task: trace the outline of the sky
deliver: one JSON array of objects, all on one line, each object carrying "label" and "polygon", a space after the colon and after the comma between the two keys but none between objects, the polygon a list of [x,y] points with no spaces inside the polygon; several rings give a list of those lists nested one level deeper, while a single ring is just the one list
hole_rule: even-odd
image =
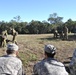
[{"label": "sky", "polygon": [[10,21],[15,17],[19,15],[21,17],[21,21],[26,22],[31,22],[31,20],[45,21],[43,20],[47,21],[47,19],[48,19],[50,14],[57,13],[57,14],[59,17],[63,17],[63,22],[65,22],[69,19],[73,19],[71,20],[76,21],[76,0],[0,0],[0,21],[10,22],[8,21]]}]

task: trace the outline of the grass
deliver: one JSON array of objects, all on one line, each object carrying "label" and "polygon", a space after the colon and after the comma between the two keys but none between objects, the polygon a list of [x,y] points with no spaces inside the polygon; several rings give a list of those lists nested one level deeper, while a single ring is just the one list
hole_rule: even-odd
[{"label": "grass", "polygon": [[[64,64],[64,61],[66,66],[66,62],[69,62],[70,61],[70,57],[72,57],[73,52],[76,46],[76,39],[71,36],[69,36],[69,40],[68,41],[64,40],[64,41],[60,39],[54,39],[52,34],[39,34],[37,35],[18,35],[17,38],[16,37],[19,47],[19,57],[22,61],[25,68],[26,72],[27,75],[31,75],[32,73],[32,71],[34,64],[42,59],[43,59],[44,55],[44,45],[47,44],[52,44],[57,48],[57,52],[55,58],[59,61],[63,62]],[[5,49],[7,48],[0,48],[0,56],[5,54]],[[9,34],[8,39],[11,40],[12,38],[11,34],[10,36]]]}]

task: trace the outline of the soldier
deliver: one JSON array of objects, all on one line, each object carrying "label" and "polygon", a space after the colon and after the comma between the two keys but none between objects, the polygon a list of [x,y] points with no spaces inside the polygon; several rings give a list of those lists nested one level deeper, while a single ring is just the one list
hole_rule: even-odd
[{"label": "soldier", "polygon": [[61,31],[60,36],[61,39],[63,39],[63,31]]},{"label": "soldier", "polygon": [[12,42],[17,44],[16,37],[18,34],[18,33],[15,29],[11,29],[11,33],[13,37],[12,40]]},{"label": "soldier", "polygon": [[58,34],[58,33],[57,29],[54,29],[54,38],[57,38]]},{"label": "soldier", "polygon": [[67,40],[68,38],[68,29],[65,25],[63,30],[64,34],[64,39]]},{"label": "soldier", "polygon": [[8,43],[7,48],[6,53],[8,54],[1,57],[0,58],[0,75],[25,75],[25,72],[24,74],[22,66],[22,62],[18,57],[17,59],[18,51],[19,47],[15,44],[11,43],[13,44],[9,44]]},{"label": "soldier", "polygon": [[2,47],[2,35],[0,35],[0,47]]},{"label": "soldier", "polygon": [[2,37],[1,41],[1,45],[2,47],[6,47],[6,43],[7,35],[7,30],[3,31],[2,30],[1,39]]},{"label": "soldier", "polygon": [[33,69],[33,73],[35,73],[32,75],[64,75],[68,75],[68,74],[64,66],[61,62],[58,62],[55,58],[54,60],[54,56],[56,53],[56,49],[53,45],[47,44],[49,45],[45,45],[44,52],[45,52],[45,56],[44,59],[34,65]]},{"label": "soldier", "polygon": [[76,49],[75,49],[71,60],[69,66],[70,71],[71,75],[76,75]]}]

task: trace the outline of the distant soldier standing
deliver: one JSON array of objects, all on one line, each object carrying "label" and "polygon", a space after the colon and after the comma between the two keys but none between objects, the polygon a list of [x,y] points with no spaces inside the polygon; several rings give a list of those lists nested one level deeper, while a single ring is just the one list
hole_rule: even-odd
[{"label": "distant soldier standing", "polygon": [[0,35],[0,48],[2,45],[2,35]]},{"label": "distant soldier standing", "polygon": [[58,34],[58,33],[57,29],[54,29],[54,38],[57,38]]},{"label": "distant soldier standing", "polygon": [[61,31],[60,36],[61,39],[63,39],[63,31]]},{"label": "distant soldier standing", "polygon": [[1,41],[1,46],[4,47],[6,46],[6,41],[7,37],[8,33],[7,35],[7,30],[3,31],[2,30]]},{"label": "distant soldier standing", "polygon": [[13,37],[12,40],[12,42],[17,44],[16,37],[18,34],[18,33],[15,29],[11,29],[11,33]]},{"label": "distant soldier standing", "polygon": [[67,41],[68,37],[68,29],[65,25],[64,27],[64,31],[63,29],[64,33],[64,39],[66,39]]}]

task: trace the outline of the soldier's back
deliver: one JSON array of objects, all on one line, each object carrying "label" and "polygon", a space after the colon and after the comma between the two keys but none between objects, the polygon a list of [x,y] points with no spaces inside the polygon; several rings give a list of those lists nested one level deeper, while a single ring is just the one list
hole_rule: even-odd
[{"label": "soldier's back", "polygon": [[49,58],[44,60],[43,60],[40,62],[36,64],[37,72],[38,70],[38,75],[68,75],[68,74],[65,69],[64,65],[60,62],[57,62],[56,60]]},{"label": "soldier's back", "polygon": [[[22,63],[18,58],[11,56],[2,56],[4,57],[0,57],[0,74],[2,75],[4,72],[4,74],[17,75],[17,72],[20,68],[22,64]],[[20,66],[19,67],[19,65],[20,65]]]}]

